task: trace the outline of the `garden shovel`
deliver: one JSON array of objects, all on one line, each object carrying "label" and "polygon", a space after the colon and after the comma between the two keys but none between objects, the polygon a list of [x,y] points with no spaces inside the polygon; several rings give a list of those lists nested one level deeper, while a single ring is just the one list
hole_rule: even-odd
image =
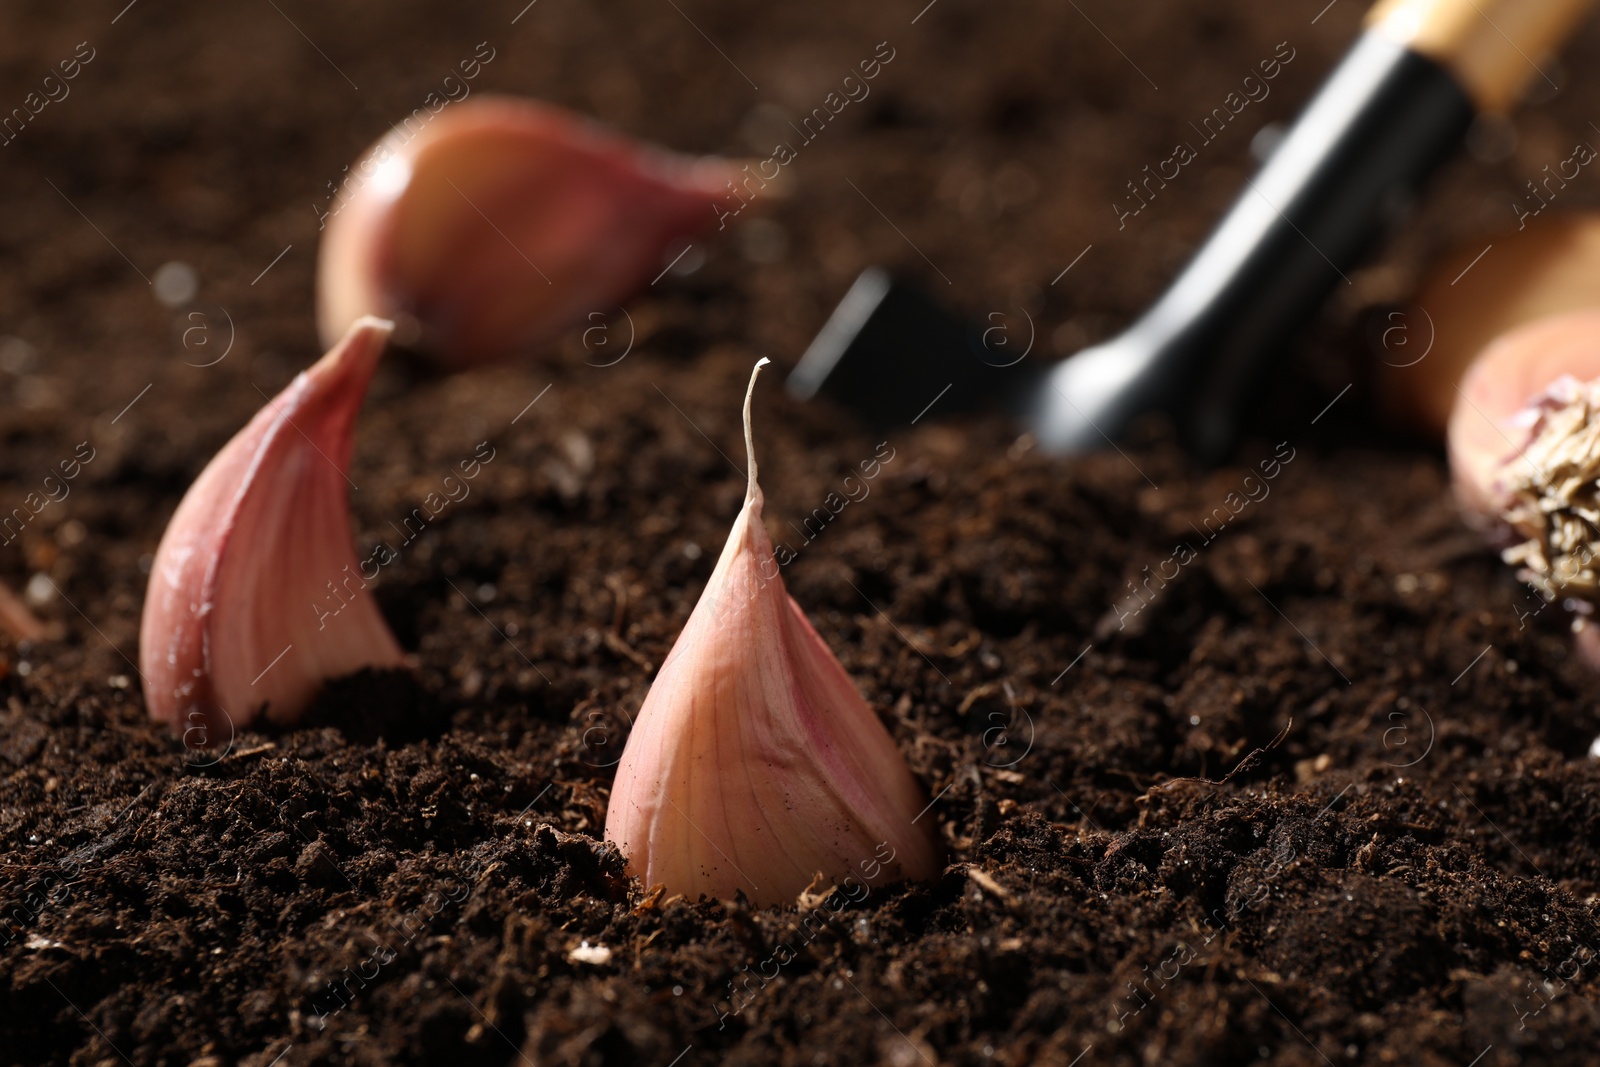
[{"label": "garden shovel", "polygon": [[1363,32],[1179,276],[1151,307],[1120,334],[1041,371],[1019,356],[1021,323],[966,322],[878,268],[860,275],[792,373],[787,388],[802,399],[824,392],[879,426],[914,422],[935,406],[944,415],[996,402],[1022,417],[1043,450],[1070,454],[1109,446],[1145,412],[1167,411],[1192,452],[1213,461],[1227,454],[1260,374],[1378,239],[1406,213],[1428,175],[1450,156],[1477,115],[1506,111],[1531,82],[1550,80],[1541,65],[1577,27],[1595,0],[1383,0],[1368,13]]}]

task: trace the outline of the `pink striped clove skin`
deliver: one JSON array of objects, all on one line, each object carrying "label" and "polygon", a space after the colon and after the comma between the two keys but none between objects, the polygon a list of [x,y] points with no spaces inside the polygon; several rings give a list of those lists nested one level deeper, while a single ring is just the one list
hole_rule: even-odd
[{"label": "pink striped clove skin", "polygon": [[324,681],[368,667],[396,667],[403,653],[359,577],[347,496],[354,424],[376,364],[392,331],[392,322],[365,317],[356,321],[341,341],[258,412],[210,462],[187,492],[165,531],[152,566],[141,625],[140,656],[148,712],[200,746],[227,739],[261,715],[278,725],[296,722]]},{"label": "pink striped clove skin", "polygon": [[729,184],[748,177],[727,159],[686,157],[621,135],[564,110],[532,100],[487,96],[449,106],[416,133],[398,128],[370,149],[347,179],[339,204],[326,218],[317,279],[318,322],[325,345],[342,334],[358,316],[371,314],[399,320],[417,335],[400,338],[454,368],[498,360],[549,341],[593,313],[612,314],[618,304],[662,271],[668,251],[718,221],[717,206],[738,202]]},{"label": "pink striped clove skin", "polygon": [[942,848],[924,794],[890,735],[783,584],[763,520],[746,393],[745,422],[749,470],[748,494],[708,584],[643,703],[619,765],[607,815],[605,837],[618,845],[645,886],[664,884],[670,893],[731,899],[740,890],[756,905],[792,904],[820,871],[826,884],[880,885],[900,879],[931,880],[942,870]]}]

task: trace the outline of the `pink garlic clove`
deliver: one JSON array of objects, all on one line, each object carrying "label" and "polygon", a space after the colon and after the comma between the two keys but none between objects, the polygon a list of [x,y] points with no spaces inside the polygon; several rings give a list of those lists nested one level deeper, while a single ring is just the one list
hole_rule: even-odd
[{"label": "pink garlic clove", "polygon": [[619,765],[607,815],[605,837],[618,845],[645,886],[663,883],[673,893],[729,898],[739,891],[758,904],[791,904],[819,872],[835,885],[936,877],[942,866],[942,850],[932,818],[922,818],[927,800],[892,738],[794,600],[786,593],[763,520],[750,420],[753,372],[744,413],[749,473],[747,497],[707,586],[644,701]]},{"label": "pink garlic clove", "polygon": [[296,721],[325,680],[370,667],[393,667],[402,663],[402,652],[359,576],[347,499],[354,424],[371,377],[394,326],[386,321],[362,317],[330,351],[263,408],[214,457],[187,492],[163,535],[152,566],[141,626],[140,655],[146,701],[151,716],[190,736],[227,738],[262,715],[277,725]]},{"label": "pink garlic clove", "polygon": [[46,627],[11,589],[0,582],[0,628],[19,641],[37,642],[45,639],[47,635]]},{"label": "pink garlic clove", "polygon": [[357,317],[371,313],[415,324],[420,335],[405,342],[435,352],[450,365],[477,365],[547,341],[591,312],[606,312],[662,270],[665,251],[716,222],[738,172],[728,160],[686,157],[629,139],[551,105],[512,98],[488,96],[449,106],[419,130],[403,124],[374,146],[354,169],[327,223],[318,263],[318,321],[325,344],[341,334]]}]

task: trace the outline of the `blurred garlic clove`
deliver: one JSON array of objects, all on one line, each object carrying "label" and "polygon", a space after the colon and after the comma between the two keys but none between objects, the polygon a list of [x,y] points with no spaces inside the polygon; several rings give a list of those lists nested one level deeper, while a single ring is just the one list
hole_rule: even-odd
[{"label": "blurred garlic clove", "polygon": [[354,549],[347,494],[354,425],[371,377],[392,331],[392,322],[362,317],[337,345],[263,408],[208,464],[184,497],[168,526],[153,561],[141,626],[141,666],[148,712],[188,736],[227,738],[262,714],[277,725],[295,722],[325,680],[366,668],[399,666],[403,657],[362,577]]},{"label": "blurred garlic clove", "polygon": [[1515,232],[1470,240],[1438,262],[1406,310],[1384,320],[1378,376],[1379,401],[1391,417],[1436,438],[1443,435],[1456,399],[1454,388],[1475,358],[1492,340],[1523,324],[1561,312],[1600,307],[1600,212],[1545,216]]},{"label": "blurred garlic clove", "polygon": [[1467,512],[1497,540],[1510,545],[1502,555],[1549,599],[1573,599],[1594,603],[1600,596],[1600,448],[1600,310],[1584,310],[1546,317],[1514,329],[1491,343],[1471,366],[1459,388],[1448,431],[1450,461],[1457,495]]},{"label": "blurred garlic clove", "polygon": [[480,364],[547,341],[592,312],[607,312],[662,270],[668,249],[712,225],[735,199],[730,183],[747,178],[728,160],[686,157],[623,136],[558,108],[525,99],[487,97],[454,104],[416,131],[406,122],[374,146],[352,170],[328,216],[318,264],[318,321],[325,344],[342,334],[357,317],[373,313],[415,325],[418,336],[400,338],[452,365]]},{"label": "blurred garlic clove", "polygon": [[829,882],[935,878],[943,854],[931,819],[919,820],[927,800],[890,735],[784,586],[762,516],[749,403],[763,358],[752,375],[744,410],[749,479],[746,500],[707,586],[643,703],[620,762],[607,814],[605,837],[618,845],[645,886],[664,883],[669,892],[731,899],[737,890],[762,905],[791,904],[820,871]]},{"label": "blurred garlic clove", "polygon": [[0,582],[0,628],[19,641],[37,642],[46,639],[47,631],[43,623],[36,617],[23,600]]}]

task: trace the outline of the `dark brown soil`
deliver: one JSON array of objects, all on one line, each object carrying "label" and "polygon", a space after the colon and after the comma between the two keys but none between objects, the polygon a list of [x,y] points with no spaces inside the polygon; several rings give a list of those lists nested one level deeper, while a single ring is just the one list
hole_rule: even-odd
[{"label": "dark brown soil", "polygon": [[[1600,1039],[1600,765],[1586,755],[1600,716],[1557,607],[1524,617],[1536,602],[1456,518],[1440,457],[1376,429],[1362,385],[1312,421],[1361,372],[1363,307],[1402,296],[1422,263],[1446,245],[1508,223],[1521,182],[1585,137],[1600,79],[1600,32],[1569,51],[1565,92],[1522,117],[1509,162],[1457,162],[1381,264],[1356,275],[1279,378],[1233,465],[1197,471],[1162,441],[1070,463],[1039,458],[999,420],[895,432],[881,479],[808,545],[793,529],[882,438],[763,383],[757,431],[773,536],[800,550],[788,586],[889,724],[933,803],[952,863],[936,884],[879,888],[805,937],[796,911],[648,896],[600,840],[612,764],[652,676],[697,597],[742,495],[737,416],[742,383],[758,354],[791,364],[857,270],[886,261],[973,313],[1025,306],[1040,325],[1035,360],[1105,336],[1149,299],[1240,185],[1252,132],[1291,113],[1355,33],[1361,4],[1302,3],[933,5],[819,4],[776,10],[725,0],[599,5],[553,0],[454,14],[448,5],[135,3],[69,15],[39,0],[11,5],[0,41],[0,113],[87,39],[95,58],[0,154],[0,335],[0,417],[0,511],[9,512],[85,440],[96,458],[0,555],[0,578],[33,593],[58,639],[6,648],[0,733],[0,1061],[31,1064],[1031,1064],[1590,1064]],[[317,207],[345,164],[487,39],[497,52],[476,87],[539,94],[681,149],[747,152],[776,107],[804,114],[884,40],[896,51],[865,102],[852,105],[792,164],[793,194],[715,243],[697,274],[668,278],[628,305],[639,335],[623,361],[602,369],[574,338],[520,367],[440,379],[397,357],[383,369],[359,432],[352,501],[362,545],[381,539],[483,440],[496,450],[468,499],[439,517],[384,575],[379,596],[416,669],[335,683],[301,730],[240,734],[224,761],[200,767],[145,716],[134,664],[148,558],[189,480],[260,404],[316,355],[311,300]],[[1271,90],[1122,231],[1110,203],[1283,40],[1296,51]],[[202,284],[193,306],[163,308],[144,279],[172,259],[194,265]],[[1277,477],[1208,545],[1197,528],[1275,454]],[[1183,543],[1195,552],[1158,597],[1127,600]],[[1588,175],[1562,194],[1573,208],[1598,200]],[[608,963],[573,958],[582,942],[611,949]],[[772,979],[772,953],[787,943],[799,956]]]}]

